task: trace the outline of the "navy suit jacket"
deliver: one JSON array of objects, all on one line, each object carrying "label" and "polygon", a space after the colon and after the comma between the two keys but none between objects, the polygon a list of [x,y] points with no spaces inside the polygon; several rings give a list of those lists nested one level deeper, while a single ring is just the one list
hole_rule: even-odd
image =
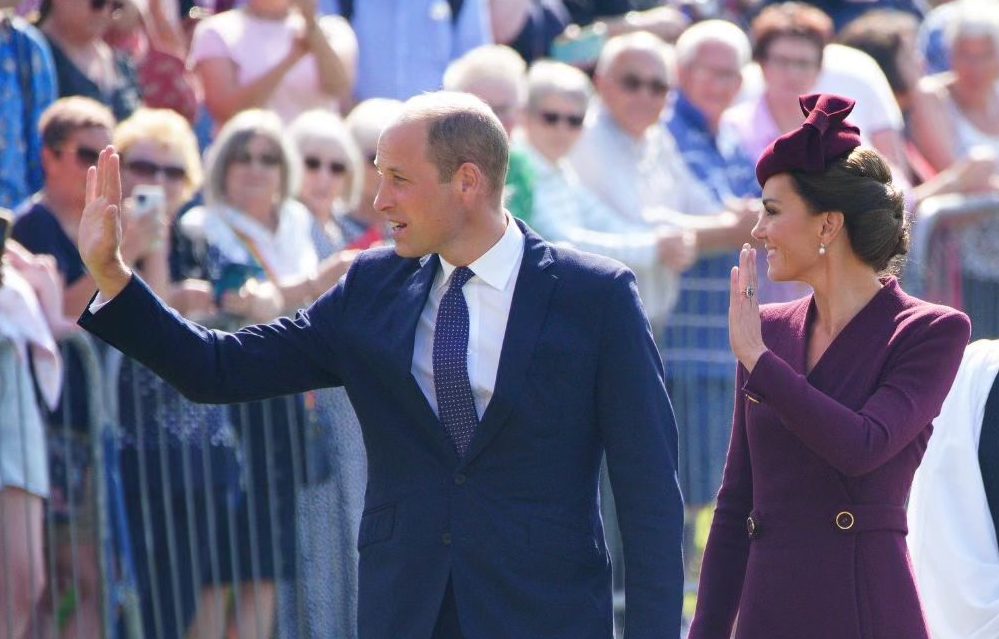
[{"label": "navy suit jacket", "polygon": [[606,453],[624,546],[627,604],[626,633],[629,638],[678,638],[682,599],[682,505],[676,479],[677,431],[663,379],[663,368],[630,271],[613,260],[552,246],[525,227],[526,244],[501,353],[494,393],[465,457],[461,460],[411,373],[415,329],[439,264],[438,258],[406,259],[385,248],[363,252],[338,285],[296,316],[226,334],[190,323],[162,304],[137,278],[95,315],[84,313],[81,325],[158,373],[195,401],[220,403],[252,400],[319,387],[344,385],[360,419],[368,456],[368,484],[359,537],[359,633],[362,639],[429,638],[450,577],[463,634],[469,638],[612,638],[611,574],[599,510],[598,481],[602,453]]}]

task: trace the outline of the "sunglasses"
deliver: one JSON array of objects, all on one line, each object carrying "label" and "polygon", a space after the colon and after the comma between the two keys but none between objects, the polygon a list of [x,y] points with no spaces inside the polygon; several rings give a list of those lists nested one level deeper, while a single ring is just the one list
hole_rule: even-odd
[{"label": "sunglasses", "polygon": [[[347,165],[341,161],[334,160],[327,163],[327,167],[330,174],[335,175],[341,175],[347,172]],[[306,156],[304,159],[304,163],[307,170],[311,172],[315,172],[322,168],[323,162],[318,157],[310,156]]]},{"label": "sunglasses", "polygon": [[124,8],[124,3],[120,0],[90,0],[90,6],[92,11],[96,12],[101,11],[110,5],[112,11],[119,11]]},{"label": "sunglasses", "polygon": [[660,97],[665,96],[669,89],[669,85],[658,78],[643,79],[637,75],[629,73],[624,75],[618,79],[619,85],[626,91],[630,93],[638,93],[644,86],[654,97]]},{"label": "sunglasses", "polygon": [[144,179],[153,179],[162,174],[167,180],[174,181],[179,181],[184,179],[188,176],[184,167],[160,165],[150,161],[144,160],[134,160],[126,163],[125,168],[137,176]]},{"label": "sunglasses", "polygon": [[580,129],[584,122],[584,115],[566,114],[550,111],[541,111],[537,114],[547,126],[556,127],[560,122],[564,121],[569,128],[574,129]]},{"label": "sunglasses", "polygon": [[282,158],[276,154],[269,154],[253,155],[247,152],[242,152],[235,155],[232,160],[233,164],[248,165],[255,163],[259,166],[266,168],[273,168],[282,164]]},{"label": "sunglasses", "polygon": [[[79,165],[86,168],[96,165],[100,156],[100,150],[82,146],[77,146],[72,152]],[[57,156],[61,156],[66,149],[54,149],[53,151]]]}]

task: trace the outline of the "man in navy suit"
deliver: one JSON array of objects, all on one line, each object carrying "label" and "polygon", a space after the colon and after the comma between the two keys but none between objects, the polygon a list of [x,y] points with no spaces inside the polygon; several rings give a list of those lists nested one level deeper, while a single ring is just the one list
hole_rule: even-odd
[{"label": "man in navy suit", "polygon": [[395,248],[364,251],[341,282],[296,317],[228,333],[203,329],[166,308],[121,262],[118,159],[109,147],[88,177],[88,201],[79,232],[80,251],[100,290],[81,322],[84,327],[159,373],[194,401],[238,402],[344,384],[363,426],[370,475],[359,537],[359,634],[362,639],[437,638],[612,638],[610,563],[604,546],[597,485],[602,454],[606,459],[615,494],[626,564],[626,637],[677,638],[682,604],[681,501],[676,480],[677,431],[664,384],[662,366],[630,271],[615,261],[550,245],[504,211],[501,200],[508,155],[506,135],[498,119],[475,97],[444,92],[414,97],[379,139],[376,164],[382,177],[375,203],[392,227]]}]

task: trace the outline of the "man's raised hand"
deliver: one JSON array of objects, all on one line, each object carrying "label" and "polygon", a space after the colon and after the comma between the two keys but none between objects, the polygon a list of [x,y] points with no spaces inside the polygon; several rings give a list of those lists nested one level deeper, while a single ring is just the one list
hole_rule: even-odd
[{"label": "man's raised hand", "polygon": [[116,296],[129,282],[132,274],[122,258],[121,249],[122,242],[121,181],[118,153],[109,145],[100,154],[96,167],[90,167],[87,174],[85,207],[81,218],[78,236],[78,248],[82,258],[104,299],[109,300]]}]

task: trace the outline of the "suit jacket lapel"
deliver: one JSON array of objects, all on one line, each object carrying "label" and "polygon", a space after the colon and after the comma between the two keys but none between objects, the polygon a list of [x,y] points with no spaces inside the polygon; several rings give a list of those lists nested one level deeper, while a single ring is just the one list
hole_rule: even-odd
[{"label": "suit jacket lapel", "polygon": [[423,258],[419,269],[414,271],[394,302],[390,329],[386,331],[390,372],[394,383],[388,384],[408,408],[407,413],[413,415],[417,423],[425,429],[436,447],[440,448],[450,461],[457,463],[457,453],[411,372],[415,340],[415,332],[439,266],[439,259],[435,254]]},{"label": "suit jacket lapel", "polygon": [[525,234],[525,252],[518,275],[500,357],[494,393],[477,429],[474,437],[462,462],[462,466],[468,464],[482,451],[501,429],[521,392],[528,368],[531,362],[538,337],[543,327],[551,295],[557,283],[557,278],[549,268],[554,262],[550,246],[543,240],[518,221]]}]

